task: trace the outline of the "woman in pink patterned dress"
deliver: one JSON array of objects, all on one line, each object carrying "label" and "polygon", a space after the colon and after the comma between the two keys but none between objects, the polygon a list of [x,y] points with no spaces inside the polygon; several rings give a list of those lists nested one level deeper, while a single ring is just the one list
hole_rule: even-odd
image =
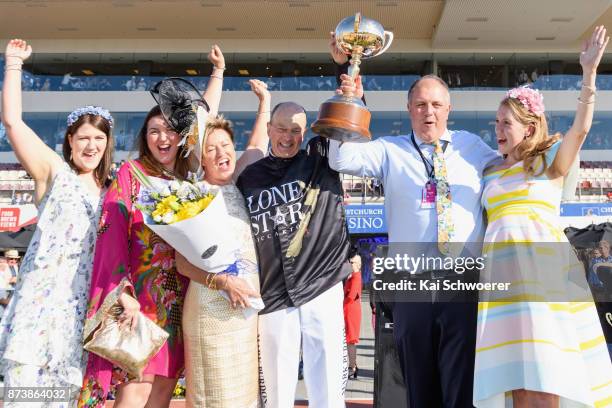
[{"label": "woman in pink patterned dress", "polygon": [[[141,186],[130,172],[128,162],[119,169],[117,178],[106,195],[99,229],[87,318],[93,318],[107,295],[120,285],[125,289],[120,291],[118,299],[125,309],[120,319],[124,325],[132,326],[135,321],[138,310],[169,333],[169,338],[160,351],[150,360],[141,379],[128,378],[127,373],[96,355],[90,354],[79,402],[79,407],[99,407],[104,405],[109,390],[116,387],[115,407],[168,407],[176,383],[184,368],[183,338],[181,328],[182,307],[189,280],[176,272],[174,249],[144,225],[142,213],[133,204]],[[189,166],[178,145],[181,139],[178,133],[171,129],[156,105],[148,114],[138,135],[139,155],[136,165],[149,176],[168,178],[186,178]],[[222,90],[222,76],[225,61],[219,48],[214,45],[208,59],[215,65],[204,98],[209,103],[211,115],[216,115]]]}]

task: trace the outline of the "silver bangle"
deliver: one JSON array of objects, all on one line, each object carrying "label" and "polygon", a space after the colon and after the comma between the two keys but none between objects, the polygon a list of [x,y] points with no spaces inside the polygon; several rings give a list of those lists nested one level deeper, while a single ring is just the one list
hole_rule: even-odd
[{"label": "silver bangle", "polygon": [[590,90],[593,94],[597,94],[596,93],[597,88],[594,86],[590,86],[583,83],[582,84],[582,88],[583,88]]},{"label": "silver bangle", "polygon": [[583,101],[579,96],[577,99],[580,104],[586,104],[584,105],[593,104],[595,103],[595,99],[594,99],[590,101],[585,101],[587,102]]},{"label": "silver bangle", "polygon": [[223,76],[211,74],[210,77],[220,79],[222,80],[223,78]]},{"label": "silver bangle", "polygon": [[261,115],[270,113],[269,109],[268,111],[257,112],[256,115]]},{"label": "silver bangle", "polygon": [[222,70],[222,71],[226,70],[226,69],[225,65],[224,67],[213,67],[213,70]]},{"label": "silver bangle", "polygon": [[19,66],[17,67],[22,67],[23,65],[23,63],[15,63],[13,64],[9,64],[5,65],[5,68]]},{"label": "silver bangle", "polygon": [[7,71],[20,71],[21,73],[22,69],[23,68],[16,68],[8,67],[4,69],[5,73]]}]

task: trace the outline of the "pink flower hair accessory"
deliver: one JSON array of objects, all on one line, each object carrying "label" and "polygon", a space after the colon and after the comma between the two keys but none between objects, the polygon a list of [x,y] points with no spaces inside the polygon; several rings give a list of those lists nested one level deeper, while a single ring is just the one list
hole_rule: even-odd
[{"label": "pink flower hair accessory", "polygon": [[519,87],[511,89],[506,93],[506,97],[516,99],[529,111],[533,113],[538,116],[543,114],[545,109],[543,101],[543,96],[538,90],[526,87]]}]

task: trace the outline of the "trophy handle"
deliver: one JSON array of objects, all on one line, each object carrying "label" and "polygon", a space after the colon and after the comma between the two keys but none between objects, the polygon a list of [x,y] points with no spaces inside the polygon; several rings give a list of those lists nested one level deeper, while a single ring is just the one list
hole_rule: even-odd
[{"label": "trophy handle", "polygon": [[390,46],[393,41],[394,37],[394,36],[393,32],[388,31],[384,31],[385,39],[385,45],[380,51],[377,55],[380,55],[384,53]]}]

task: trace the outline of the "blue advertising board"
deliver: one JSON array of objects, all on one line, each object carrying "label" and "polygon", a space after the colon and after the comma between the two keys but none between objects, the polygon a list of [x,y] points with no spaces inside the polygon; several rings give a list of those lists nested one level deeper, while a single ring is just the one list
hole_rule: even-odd
[{"label": "blue advertising board", "polygon": [[[370,205],[355,205],[351,204],[345,207],[346,216],[349,233],[354,234],[382,234],[387,233],[387,228],[385,214],[384,205],[380,204]],[[581,217],[582,216],[593,216],[612,217],[612,202],[610,203],[569,203],[561,205],[561,216]]]},{"label": "blue advertising board", "polygon": [[575,217],[586,216],[595,216],[612,217],[612,203],[567,203],[561,205],[561,216],[571,216]]},{"label": "blue advertising board", "polygon": [[376,204],[378,205],[349,205],[345,207],[346,216],[349,233],[354,234],[363,234],[370,233],[375,234],[387,232],[387,228],[385,216],[384,205]]}]

